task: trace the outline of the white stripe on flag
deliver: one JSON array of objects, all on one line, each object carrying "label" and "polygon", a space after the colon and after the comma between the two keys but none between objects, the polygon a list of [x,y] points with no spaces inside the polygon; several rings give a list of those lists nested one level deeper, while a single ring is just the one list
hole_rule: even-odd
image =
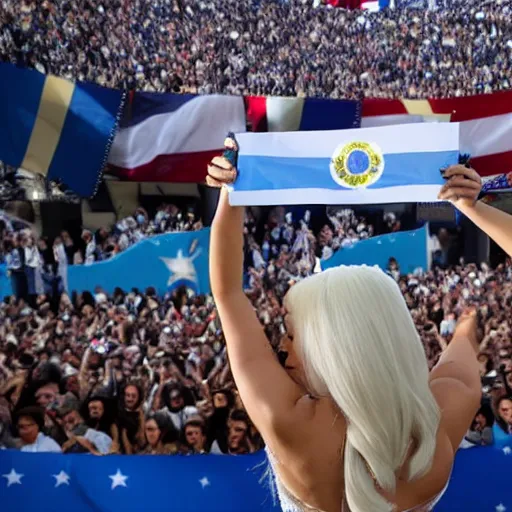
[{"label": "white stripe on flag", "polygon": [[504,114],[502,115],[462,122],[460,134],[461,140],[461,150],[470,153],[472,157],[477,157],[506,152],[512,150],[512,114]]},{"label": "white stripe on flag", "polygon": [[258,206],[286,205],[299,204],[303,205],[312,204],[330,205],[337,204],[349,205],[356,204],[386,204],[404,202],[438,202],[437,198],[441,185],[415,185],[413,186],[399,186],[382,189],[359,189],[355,195],[353,191],[318,189],[303,189],[248,191],[240,191],[230,192],[229,199],[231,206],[243,206],[247,205]]},{"label": "white stripe on flag", "polygon": [[459,132],[457,123],[426,124],[421,123],[408,126],[405,130],[403,125],[378,128],[305,132],[267,133],[253,133],[241,134],[237,136],[241,155],[306,158],[330,158],[338,146],[355,141],[362,141],[377,144],[383,153],[388,154],[426,152],[433,151],[437,152],[459,150]]},{"label": "white stripe on flag", "polygon": [[377,116],[363,117],[361,123],[361,128],[379,127],[403,124],[421,123],[425,122],[423,116],[417,115],[399,114],[394,115],[389,115]]},{"label": "white stripe on flag", "polygon": [[361,4],[361,8],[364,10],[367,10],[371,12],[376,12],[380,11],[380,6],[378,1],[369,1]]},{"label": "white stripe on flag", "polygon": [[[461,152],[467,152],[473,157],[478,157],[511,151],[512,147],[512,113],[501,115],[464,121],[459,123],[460,127],[460,144]],[[427,121],[423,116],[402,114],[395,115],[373,116],[362,118],[361,128],[390,126],[399,124],[420,123]]]},{"label": "white stripe on flag", "polygon": [[295,131],[299,130],[301,121],[305,98],[294,98],[268,97],[266,100],[266,108],[268,131],[271,132],[280,132]]},{"label": "white stripe on flag", "polygon": [[185,153],[190,153],[222,149],[225,137],[229,131],[242,132],[246,131],[246,118],[243,97],[218,95],[199,96],[187,102],[174,112],[156,115],[148,118],[136,125],[120,130],[115,137],[109,157],[109,163],[122,168],[135,168],[152,161],[158,156]]}]

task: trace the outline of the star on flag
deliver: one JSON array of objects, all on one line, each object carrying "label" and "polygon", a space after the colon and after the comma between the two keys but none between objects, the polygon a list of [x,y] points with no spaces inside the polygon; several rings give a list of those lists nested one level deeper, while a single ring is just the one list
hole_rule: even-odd
[{"label": "star on flag", "polygon": [[111,488],[112,490],[119,486],[123,487],[127,487],[126,481],[128,478],[128,476],[123,475],[120,470],[121,469],[118,469],[116,474],[108,477],[112,480],[112,484]]},{"label": "star on flag", "polygon": [[203,489],[208,486],[211,485],[207,477],[206,476],[202,478],[199,481]]},{"label": "star on flag", "polygon": [[2,475],[3,477],[7,479],[7,487],[9,487],[14,484],[17,484],[22,485],[21,478],[25,475],[17,473],[14,468],[12,468],[10,473]]},{"label": "star on flag", "polygon": [[202,250],[200,247],[193,251],[191,255],[187,256],[184,255],[183,250],[179,249],[175,258],[170,258],[160,257],[161,261],[165,264],[170,274],[167,284],[168,287],[172,286],[176,281],[185,280],[197,284],[198,280],[197,272],[193,261],[201,254]]},{"label": "star on flag", "polygon": [[55,488],[65,484],[69,486],[70,484],[69,485],[70,476],[65,472],[61,470],[60,473],[52,475],[56,480]]},{"label": "star on flag", "polygon": [[496,507],[496,512],[504,512],[506,511],[506,507],[501,503],[497,506]]}]

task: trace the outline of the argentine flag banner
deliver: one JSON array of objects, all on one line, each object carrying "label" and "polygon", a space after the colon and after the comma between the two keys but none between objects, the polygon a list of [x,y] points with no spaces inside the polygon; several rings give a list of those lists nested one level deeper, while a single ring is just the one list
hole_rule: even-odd
[{"label": "argentine flag banner", "polygon": [[444,182],[441,173],[441,169],[457,163],[459,155],[459,123],[422,123],[373,128],[308,132],[262,133],[245,133],[237,135],[239,148],[237,180],[230,189],[230,205],[241,205],[342,204],[371,204],[437,201],[437,195]]}]

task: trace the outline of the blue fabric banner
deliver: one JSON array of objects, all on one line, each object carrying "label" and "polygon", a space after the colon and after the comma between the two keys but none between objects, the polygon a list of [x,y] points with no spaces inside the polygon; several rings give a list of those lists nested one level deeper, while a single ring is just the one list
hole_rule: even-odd
[{"label": "blue fabric banner", "polygon": [[124,94],[120,91],[101,87],[94,84],[73,82],[51,75],[44,75],[34,70],[22,69],[7,63],[0,63],[0,153],[0,159],[7,164],[40,174],[54,181],[61,181],[79,196],[86,197],[93,195],[102,172],[117,126],[117,121],[122,111]]},{"label": "blue fabric banner", "polygon": [[[0,456],[0,502],[5,512],[40,510],[47,512],[116,512],[165,511],[188,512],[276,512],[280,510],[273,500],[268,479],[265,475],[267,464],[264,453],[245,456],[115,456],[97,457],[89,455],[31,454],[14,451],[1,451]],[[512,488],[509,481],[512,468],[512,449],[491,447],[460,450],[457,455],[449,487],[440,504],[436,506],[436,512],[505,512],[512,508]]]},{"label": "blue fabric banner", "polygon": [[107,293],[112,293],[117,286],[126,291],[136,287],[142,290],[152,286],[162,295],[182,285],[186,285],[199,294],[210,293],[208,265],[209,243],[209,228],[197,231],[189,232],[169,233],[145,239],[109,260],[88,265],[74,265],[68,267],[68,289],[80,292],[87,290],[93,293],[96,286],[101,286]]},{"label": "blue fabric banner", "polygon": [[383,271],[387,269],[388,260],[392,257],[396,259],[403,274],[412,273],[416,268],[428,269],[428,247],[427,243],[428,231],[427,224],[420,229],[383,235],[356,242],[352,245],[338,250],[329,259],[320,261],[322,270],[341,265],[378,265]]}]

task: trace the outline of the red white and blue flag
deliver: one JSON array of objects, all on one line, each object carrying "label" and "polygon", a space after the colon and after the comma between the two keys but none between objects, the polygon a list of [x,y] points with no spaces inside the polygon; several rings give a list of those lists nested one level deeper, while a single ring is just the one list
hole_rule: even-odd
[{"label": "red white and blue flag", "polygon": [[135,93],[122,126],[114,140],[109,158],[110,172],[124,179],[146,182],[203,182],[207,164],[213,156],[221,154],[225,135],[230,131],[240,133],[248,130],[266,132],[334,130],[426,122],[459,122],[461,151],[471,154],[471,163],[482,176],[493,176],[512,171],[512,91],[493,94],[459,98],[420,100],[399,100],[365,99],[362,103],[358,101],[308,98],[246,97],[214,95],[208,96],[149,93]]},{"label": "red white and blue flag", "polygon": [[461,152],[470,154],[472,166],[484,177],[491,176],[512,171],[512,91],[492,94],[464,97],[423,100],[398,100],[364,99],[361,127],[370,127],[409,123],[428,122],[444,122],[448,121],[460,123],[460,142]]},{"label": "red white and blue flag", "polygon": [[191,183],[204,181],[208,162],[215,156],[222,154],[226,134],[230,131],[238,133],[246,131],[246,117],[243,97],[212,95],[208,96],[149,93],[136,93],[127,109],[126,116],[113,142],[109,156],[110,172],[118,177],[132,181],[151,182],[187,182]]},{"label": "red white and blue flag", "polygon": [[294,97],[290,98],[280,97],[262,97],[250,96],[245,98],[248,125],[250,130],[257,132],[317,131],[348,129],[359,128],[361,121],[361,105],[359,101],[330,99],[306,98]]},{"label": "red white and blue flag", "polygon": [[359,128],[361,119],[361,105],[359,101],[269,97],[249,97],[214,95],[208,96],[148,93],[135,93],[127,110],[126,115],[114,140],[109,157],[109,172],[123,179],[144,182],[181,182],[198,183],[204,181],[208,162],[215,156],[222,153],[225,137],[228,132],[240,133],[246,131],[247,124],[255,131],[308,131]]}]

